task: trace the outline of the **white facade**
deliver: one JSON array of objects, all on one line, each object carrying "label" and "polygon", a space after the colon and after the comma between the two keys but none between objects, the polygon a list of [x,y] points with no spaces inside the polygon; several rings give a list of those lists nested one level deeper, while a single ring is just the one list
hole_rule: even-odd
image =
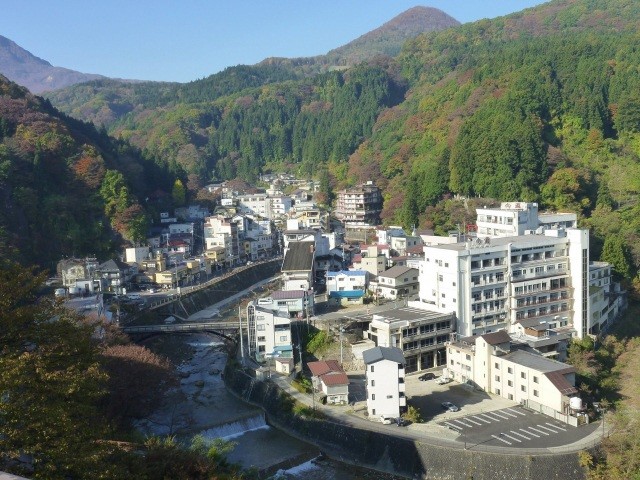
[{"label": "white facade", "polygon": [[378,420],[382,417],[396,418],[406,411],[405,378],[404,361],[401,350],[394,348],[376,347],[362,353],[366,368],[367,402],[368,415],[371,420]]},{"label": "white facade", "polygon": [[236,196],[237,205],[239,213],[258,215],[265,218],[271,218],[272,215],[271,210],[271,202],[266,194],[247,194],[243,195]]},{"label": "white facade", "polygon": [[548,213],[538,214],[538,203],[516,202],[502,202],[499,208],[487,208],[477,209],[477,237],[507,237],[523,235],[528,232],[537,231],[541,233],[540,229],[577,228],[577,215],[573,213]]},{"label": "white facade", "polygon": [[138,264],[145,260],[149,259],[151,254],[150,247],[133,247],[125,249],[125,263],[134,263]]},{"label": "white facade", "polygon": [[425,257],[420,269],[420,299],[440,312],[455,312],[458,320],[457,332],[464,336],[479,335],[502,329],[512,330],[512,325],[521,320],[534,317],[549,322],[550,328],[561,327],[573,327],[581,339],[587,333],[589,316],[588,303],[582,299],[588,299],[588,256],[589,246],[588,231],[579,229],[547,230],[543,233],[481,240],[477,239],[461,243],[424,247]]},{"label": "white facade", "polygon": [[447,356],[447,367],[454,380],[463,383],[470,383],[475,387],[521,404],[532,406],[537,410],[554,416],[558,413],[564,415],[570,414],[570,398],[578,392],[575,386],[575,369],[569,365],[521,350],[510,351],[509,335],[502,331],[480,336],[463,338],[448,345]]},{"label": "white facade", "polygon": [[407,298],[411,299],[419,294],[419,271],[413,268],[400,266],[395,266],[388,270],[379,274],[376,284],[372,282],[371,286],[378,297],[390,299]]},{"label": "white facade", "polygon": [[288,347],[292,345],[291,328],[291,318],[287,315],[281,317],[278,313],[268,309],[259,307],[251,301],[247,307],[249,343],[250,355],[261,361],[265,359],[266,355],[270,354],[275,351],[278,347]]}]

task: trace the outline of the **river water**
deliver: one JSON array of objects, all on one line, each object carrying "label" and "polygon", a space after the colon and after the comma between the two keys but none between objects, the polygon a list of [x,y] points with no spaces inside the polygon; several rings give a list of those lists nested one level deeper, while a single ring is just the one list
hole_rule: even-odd
[{"label": "river water", "polygon": [[181,351],[183,360],[176,368],[181,382],[178,387],[167,394],[159,408],[151,415],[137,424],[138,430],[147,435],[175,435],[179,438],[187,439],[199,433],[208,439],[221,438],[234,442],[235,447],[228,457],[229,462],[240,464],[244,468],[254,467],[260,470],[284,464],[296,466],[277,472],[273,478],[286,479],[324,480],[389,479],[393,477],[362,469],[357,469],[326,458],[317,459],[320,452],[317,447],[294,438],[266,424],[263,411],[239,400],[226,389],[221,375],[227,359],[222,343],[215,336],[206,334],[192,334],[187,336],[157,337],[154,344],[149,347],[166,353],[168,346]]}]

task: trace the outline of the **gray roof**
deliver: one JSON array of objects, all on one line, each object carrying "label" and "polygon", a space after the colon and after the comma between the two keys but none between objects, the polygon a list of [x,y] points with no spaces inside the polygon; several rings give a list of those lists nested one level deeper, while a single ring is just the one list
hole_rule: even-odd
[{"label": "gray roof", "polygon": [[480,336],[490,345],[496,345],[509,342],[511,341],[511,338],[506,331],[502,330],[490,333],[482,335]]},{"label": "gray roof", "polygon": [[378,346],[363,352],[363,357],[365,364],[372,364],[384,359],[392,361],[396,363],[404,365],[405,361],[403,353],[399,348],[395,347],[382,347]]},{"label": "gray roof", "polygon": [[530,368],[534,369],[542,373],[545,373],[559,371],[575,371],[570,365],[547,358],[546,357],[521,350],[516,350],[499,358]]},{"label": "gray roof", "polygon": [[272,292],[271,297],[275,300],[292,299],[303,298],[305,294],[305,290],[281,290]]},{"label": "gray roof", "polygon": [[414,270],[417,276],[418,271],[419,270],[411,267],[403,266],[395,266],[379,274],[379,277],[392,278],[396,278],[408,273],[410,270]]},{"label": "gray roof", "polygon": [[315,243],[312,241],[306,241],[302,242],[290,242],[283,262],[282,271],[311,271],[313,266]]}]

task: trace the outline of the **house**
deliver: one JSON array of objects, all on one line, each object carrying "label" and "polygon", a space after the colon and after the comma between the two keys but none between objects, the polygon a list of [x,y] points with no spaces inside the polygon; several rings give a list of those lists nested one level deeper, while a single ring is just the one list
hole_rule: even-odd
[{"label": "house", "polygon": [[360,270],[350,270],[348,271],[342,270],[335,272],[327,272],[326,277],[326,285],[328,296],[337,302],[347,304],[362,303],[367,285],[367,272]]},{"label": "house", "polygon": [[314,389],[318,389],[325,395],[327,404],[337,404],[344,405],[348,403],[349,385],[349,378],[336,360],[321,361],[309,362],[307,365],[311,372],[312,376],[312,381]]},{"label": "house", "polygon": [[111,259],[99,265],[96,270],[96,274],[100,279],[102,285],[103,291],[119,294],[125,294],[127,286],[138,271],[138,266],[134,264],[130,265],[121,261],[116,259]]},{"label": "house", "polygon": [[314,242],[308,241],[290,242],[288,250],[286,251],[281,270],[285,284],[283,290],[308,290],[313,288],[315,275],[314,263],[315,255],[315,249]]},{"label": "house", "polygon": [[64,259],[57,263],[57,273],[62,279],[62,285],[65,287],[72,287],[79,288],[86,293],[90,293],[99,288],[99,282],[95,281],[95,272],[98,266],[97,258],[88,257],[84,259]]},{"label": "house", "polygon": [[382,418],[396,418],[406,412],[405,360],[402,352],[399,348],[378,346],[363,352],[363,358],[366,370],[367,408],[369,419],[376,420]]},{"label": "house", "polygon": [[446,345],[455,329],[456,319],[453,313],[443,313],[429,310],[427,306],[418,302],[408,302],[407,306],[379,313],[372,316],[368,331],[364,332],[364,337],[374,342],[376,346],[399,348],[403,353],[405,361],[405,369],[407,373],[444,365],[446,361]]},{"label": "house", "polygon": [[417,269],[403,266],[395,266],[378,275],[377,282],[371,282],[372,289],[377,297],[392,299],[417,297],[419,290],[419,283],[418,278],[419,272]]}]

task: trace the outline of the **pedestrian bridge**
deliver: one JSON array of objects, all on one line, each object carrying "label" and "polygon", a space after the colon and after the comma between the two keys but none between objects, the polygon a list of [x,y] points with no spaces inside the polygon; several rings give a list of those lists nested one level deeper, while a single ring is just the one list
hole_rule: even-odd
[{"label": "pedestrian bridge", "polygon": [[215,334],[236,343],[236,339],[229,335],[237,335],[239,331],[239,324],[236,322],[222,322],[194,323],[182,323],[168,324],[150,325],[130,326],[122,327],[122,331],[130,335],[151,335],[160,334],[183,333],[190,333],[203,332]]}]

